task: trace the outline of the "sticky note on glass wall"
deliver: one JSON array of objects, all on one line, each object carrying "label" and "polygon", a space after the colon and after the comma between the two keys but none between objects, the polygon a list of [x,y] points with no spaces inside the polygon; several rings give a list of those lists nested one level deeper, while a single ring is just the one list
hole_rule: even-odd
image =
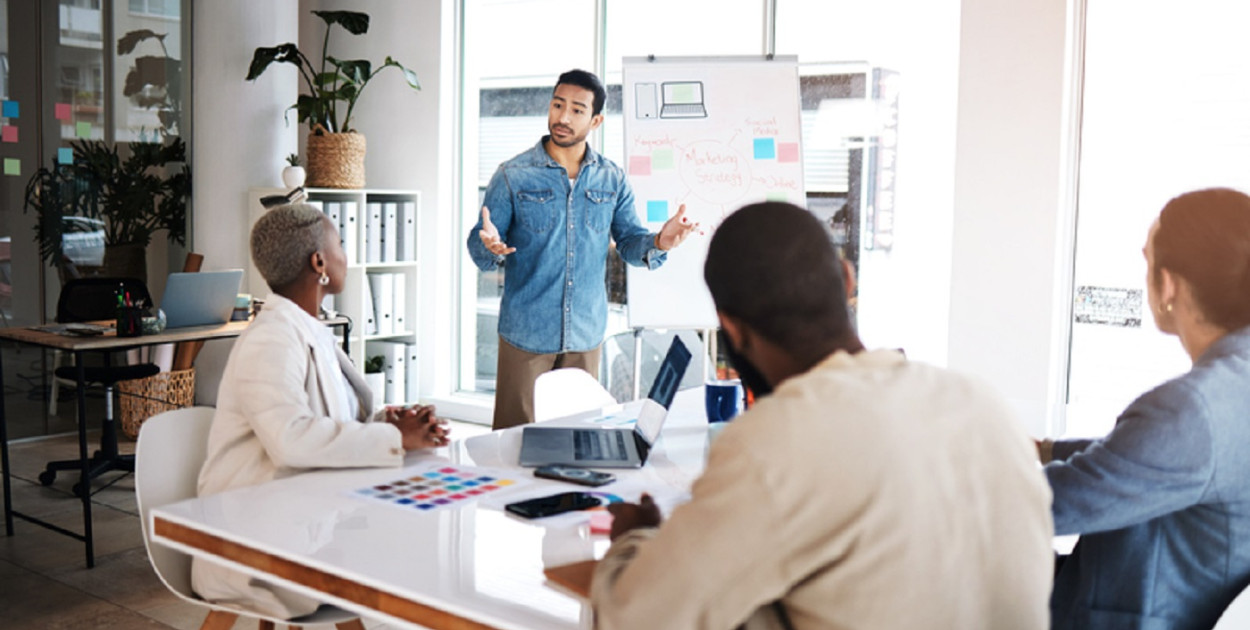
[{"label": "sticky note on glass wall", "polygon": [[57,150],[57,161],[61,164],[72,164],[74,156],[72,148],[62,147]]},{"label": "sticky note on glass wall", "polygon": [[776,156],[776,144],[774,138],[754,138],[754,159],[774,159]]},{"label": "sticky note on glass wall", "polygon": [[674,157],[672,149],[655,149],[651,155],[651,167],[655,170],[671,170],[674,166]]},{"label": "sticky note on glass wall", "polygon": [[647,202],[647,222],[664,222],[668,220],[668,202],[651,200]]},{"label": "sticky note on glass wall", "polygon": [[0,106],[0,116],[7,118],[18,118],[20,115],[20,106],[18,101],[6,100]]},{"label": "sticky note on glass wall", "polygon": [[56,103],[54,109],[56,120],[69,121],[72,117],[71,105],[67,103]]},{"label": "sticky note on glass wall", "polygon": [[9,176],[20,176],[21,172],[21,163],[20,159],[12,158],[4,158],[4,175]]},{"label": "sticky note on glass wall", "polygon": [[5,125],[0,128],[0,141],[7,143],[17,143],[19,136],[18,127],[11,125]]},{"label": "sticky note on glass wall", "polygon": [[631,156],[629,163],[629,174],[634,175],[643,176],[651,174],[651,156]]},{"label": "sticky note on glass wall", "polygon": [[83,139],[88,139],[91,137],[92,127],[91,123],[87,122],[80,122],[76,124],[76,137]]}]

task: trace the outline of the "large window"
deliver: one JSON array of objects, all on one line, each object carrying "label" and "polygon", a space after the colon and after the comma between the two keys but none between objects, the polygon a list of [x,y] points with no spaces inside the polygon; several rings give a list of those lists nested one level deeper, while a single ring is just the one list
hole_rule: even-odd
[{"label": "large window", "polygon": [[[578,66],[602,76],[609,92],[602,131],[591,138],[592,145],[618,163],[623,155],[620,91],[624,56],[798,55],[801,69],[803,156],[809,208],[828,220],[845,253],[861,266],[862,287],[878,281],[875,305],[860,302],[861,329],[875,343],[907,347],[910,354],[940,362],[945,359],[945,315],[926,318],[919,326],[906,308],[944,313],[950,238],[932,238],[950,232],[958,19],[958,1],[896,0],[868,3],[833,0],[689,0],[677,3],[660,0],[463,0],[463,129],[461,175],[462,239],[478,216],[482,191],[499,163],[532,146],[546,131],[546,107],[557,74]],[[480,273],[464,255],[461,267],[459,311],[459,386],[465,392],[493,392],[497,346],[497,320],[502,274]],[[608,335],[624,329],[626,303],[611,308]],[[612,300],[626,302],[619,287],[610,263],[608,280]],[[902,274],[900,265],[917,261],[933,274]]]},{"label": "large window", "polygon": [[1083,103],[1073,313],[1066,433],[1080,435],[1103,435],[1112,425],[1117,413],[1149,388],[1188,369],[1189,361],[1176,338],[1158,333],[1145,299],[1146,266],[1141,251],[1151,222],[1168,199],[1187,191],[1220,185],[1250,191],[1250,41],[1240,34],[1250,15],[1250,5],[1218,0],[1194,0],[1183,7],[1126,0],[1086,0]]}]

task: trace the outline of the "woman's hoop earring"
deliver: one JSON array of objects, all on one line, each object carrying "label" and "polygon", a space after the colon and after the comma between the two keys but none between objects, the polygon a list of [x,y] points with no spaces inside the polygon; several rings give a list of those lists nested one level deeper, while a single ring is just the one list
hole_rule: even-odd
[{"label": "woman's hoop earring", "polygon": [[[320,277],[318,281],[321,286],[325,286],[329,284],[330,280],[329,276],[324,272],[323,272]],[[1169,308],[1170,311],[1170,305]]]}]

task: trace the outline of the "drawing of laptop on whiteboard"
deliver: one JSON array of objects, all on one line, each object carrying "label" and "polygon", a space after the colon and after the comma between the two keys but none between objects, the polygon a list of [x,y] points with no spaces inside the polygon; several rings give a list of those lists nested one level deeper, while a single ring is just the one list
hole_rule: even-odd
[{"label": "drawing of laptop on whiteboard", "polygon": [[699,81],[682,81],[680,82],[663,82],[662,87],[662,105],[659,118],[704,118],[708,116],[704,104],[703,84]]}]

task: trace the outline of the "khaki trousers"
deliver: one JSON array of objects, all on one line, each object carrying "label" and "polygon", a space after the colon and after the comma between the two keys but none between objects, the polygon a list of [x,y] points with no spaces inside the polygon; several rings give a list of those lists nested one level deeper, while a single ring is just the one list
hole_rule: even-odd
[{"label": "khaki trousers", "polygon": [[601,346],[590,351],[547,354],[534,354],[518,349],[500,338],[497,368],[497,379],[492,429],[496,430],[534,422],[534,384],[540,374],[556,369],[568,367],[580,368],[598,378],[601,350]]}]

